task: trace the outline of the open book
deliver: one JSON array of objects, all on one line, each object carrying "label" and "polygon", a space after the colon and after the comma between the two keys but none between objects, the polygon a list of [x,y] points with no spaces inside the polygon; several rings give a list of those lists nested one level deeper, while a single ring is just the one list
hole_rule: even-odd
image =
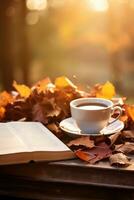
[{"label": "open book", "polygon": [[69,159],[74,157],[74,153],[61,141],[52,133],[44,126],[39,122],[8,122],[6,123],[0,123],[0,164],[8,164],[23,163],[31,161],[47,161],[60,160]]}]

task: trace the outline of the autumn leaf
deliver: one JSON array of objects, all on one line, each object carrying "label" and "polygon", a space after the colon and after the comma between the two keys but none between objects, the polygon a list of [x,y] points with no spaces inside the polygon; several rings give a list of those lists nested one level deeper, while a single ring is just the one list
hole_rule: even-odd
[{"label": "autumn leaf", "polygon": [[48,129],[56,135],[56,136],[61,138],[63,135],[63,133],[59,127],[58,124],[57,124],[53,122],[54,123],[49,123],[47,126]]},{"label": "autumn leaf", "polygon": [[119,119],[123,122],[126,122],[128,119],[128,115],[125,114],[121,116],[120,117]]},{"label": "autumn leaf", "polygon": [[92,164],[93,164],[101,160],[109,157],[112,153],[111,149],[110,148],[105,142],[102,142],[100,143],[96,146],[86,151],[80,150],[76,151],[76,156],[77,156],[81,159],[87,161]]},{"label": "autumn leaf", "polygon": [[48,120],[44,112],[44,110],[43,106],[39,103],[38,103],[34,105],[33,104],[32,113],[32,120],[35,121],[42,122],[43,124],[47,124],[48,122]]},{"label": "autumn leaf", "polygon": [[122,140],[125,141],[134,142],[134,130],[129,130],[125,131],[122,131],[121,137],[122,135]]},{"label": "autumn leaf", "polygon": [[122,167],[126,167],[130,165],[130,162],[128,157],[122,153],[118,153],[111,155],[109,159],[110,160],[110,164],[114,166]]},{"label": "autumn leaf", "polygon": [[113,97],[114,95],[115,97],[115,88],[113,84],[111,82],[107,81],[104,85],[103,84],[101,88],[100,86],[100,88],[96,93],[96,97],[101,98],[112,99]]},{"label": "autumn leaf", "polygon": [[4,90],[1,94],[0,92],[0,107],[4,107],[5,106],[9,103],[13,102],[13,98],[12,95],[5,91]]},{"label": "autumn leaf", "polygon": [[13,83],[13,86],[19,94],[20,96],[25,98],[29,97],[31,93],[31,89],[27,86],[23,84],[17,84],[15,80]]},{"label": "autumn leaf", "polygon": [[111,99],[114,104],[115,105],[119,106],[123,106],[126,99],[126,97],[114,97]]},{"label": "autumn leaf", "polygon": [[56,105],[55,100],[54,98],[49,98],[45,97],[39,102],[37,102],[33,105],[32,110],[33,121],[39,121],[45,124],[46,124],[54,118],[58,117],[60,115],[61,109]]},{"label": "autumn leaf", "polygon": [[92,159],[96,157],[95,155],[91,154],[88,152],[80,150],[77,150],[75,153],[76,156],[80,159],[84,161],[87,161],[88,162]]},{"label": "autumn leaf", "polygon": [[[51,87],[52,85],[52,83],[49,77],[46,77],[46,78],[42,80],[37,82],[32,88],[33,89],[37,89],[38,92],[41,93],[39,92],[44,92],[48,87],[51,83]],[[53,86],[54,88],[54,85]]]},{"label": "autumn leaf", "polygon": [[72,146],[76,146],[79,147],[80,146],[88,148],[93,148],[94,146],[94,141],[89,138],[91,137],[86,136],[88,137],[82,137],[72,140],[68,143],[68,145],[71,149]]},{"label": "autumn leaf", "polygon": [[129,116],[130,116],[133,121],[134,121],[134,105],[127,105],[126,108],[127,111]]},{"label": "autumn leaf", "polygon": [[8,104],[6,107],[5,112],[5,116],[4,120],[7,121],[17,121],[25,118],[26,120],[31,121],[31,108],[33,107],[33,103],[32,105],[29,101],[26,101],[26,99],[19,98],[21,99],[16,99],[12,104]]},{"label": "autumn leaf", "polygon": [[5,112],[5,108],[4,107],[0,107],[0,120],[3,119]]},{"label": "autumn leaf", "polygon": [[110,136],[109,135],[110,145],[111,146],[116,143],[122,133],[120,132],[118,132]]},{"label": "autumn leaf", "polygon": [[59,77],[57,77],[55,81],[55,86],[58,88],[66,88],[67,87],[76,88],[76,87],[67,77],[63,76]]},{"label": "autumn leaf", "polygon": [[51,130],[51,131],[56,133],[59,132],[59,127],[55,124],[57,123],[51,123],[47,125],[47,128]]},{"label": "autumn leaf", "polygon": [[120,144],[115,146],[115,151],[117,152],[121,152],[125,154],[134,154],[134,143],[132,142],[125,142],[124,144]]}]

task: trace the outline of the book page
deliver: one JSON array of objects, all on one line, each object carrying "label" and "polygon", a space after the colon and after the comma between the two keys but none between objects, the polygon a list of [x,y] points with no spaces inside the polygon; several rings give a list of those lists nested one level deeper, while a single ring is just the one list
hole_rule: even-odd
[{"label": "book page", "polygon": [[44,126],[39,122],[8,122],[8,126],[13,128],[14,130],[14,134],[15,134],[25,143],[28,147],[30,151],[72,151],[61,141],[51,132]]},{"label": "book page", "polygon": [[8,128],[7,123],[0,123],[0,155],[7,154],[22,152],[29,151],[28,147],[25,144],[16,134],[15,135],[13,130],[12,132],[12,128]]}]

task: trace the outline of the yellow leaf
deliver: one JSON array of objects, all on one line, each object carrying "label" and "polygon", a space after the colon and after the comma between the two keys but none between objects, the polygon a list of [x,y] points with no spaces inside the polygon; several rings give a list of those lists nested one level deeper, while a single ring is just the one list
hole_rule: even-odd
[{"label": "yellow leaf", "polygon": [[59,77],[57,77],[55,81],[55,86],[59,88],[65,88],[69,86],[73,88],[77,88],[76,87],[67,77],[63,76]]},{"label": "yellow leaf", "polygon": [[98,91],[97,90],[96,97],[110,99],[114,96],[115,96],[116,92],[115,94],[115,88],[113,84],[108,81],[103,85],[102,86]]},{"label": "yellow leaf", "polygon": [[23,84],[17,84],[15,80],[13,83],[13,86],[17,91],[20,95],[20,96],[25,98],[29,97],[29,96],[31,93],[31,89],[27,86]]}]

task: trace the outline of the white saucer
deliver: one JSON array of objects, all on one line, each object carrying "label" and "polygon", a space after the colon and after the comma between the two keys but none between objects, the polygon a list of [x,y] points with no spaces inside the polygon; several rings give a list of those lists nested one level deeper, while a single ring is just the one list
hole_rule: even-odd
[{"label": "white saucer", "polygon": [[81,131],[77,126],[74,119],[70,117],[65,119],[60,122],[60,128],[70,136],[73,137],[88,136],[95,136],[106,135],[110,135],[120,131],[124,128],[124,123],[122,121],[118,120],[109,125],[102,130],[99,132],[101,133],[93,134],[88,133],[90,134],[82,133]]}]

